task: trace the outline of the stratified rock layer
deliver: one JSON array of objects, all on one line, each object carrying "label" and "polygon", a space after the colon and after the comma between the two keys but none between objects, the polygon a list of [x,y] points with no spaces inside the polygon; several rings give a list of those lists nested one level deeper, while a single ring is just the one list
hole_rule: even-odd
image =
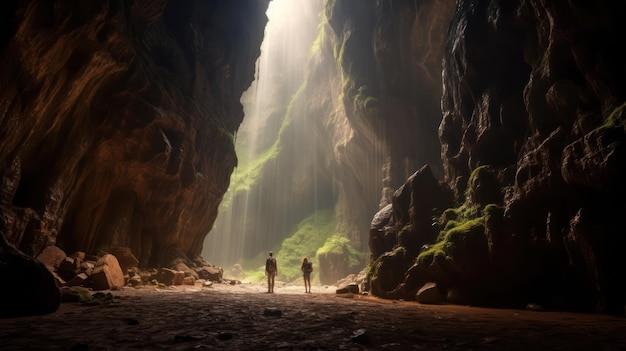
[{"label": "stratified rock layer", "polygon": [[200,254],[202,243],[216,218],[218,205],[228,186],[230,175],[237,162],[232,137],[244,117],[239,97],[253,79],[254,67],[267,19],[264,13],[269,1],[246,0],[242,1],[100,1],[96,2],[46,1],[3,2],[0,41],[0,180],[0,232],[23,252],[35,256],[47,245],[56,244],[68,252],[83,251],[93,255],[105,253],[112,247],[129,247],[142,266],[168,265],[175,260],[189,261]]}]

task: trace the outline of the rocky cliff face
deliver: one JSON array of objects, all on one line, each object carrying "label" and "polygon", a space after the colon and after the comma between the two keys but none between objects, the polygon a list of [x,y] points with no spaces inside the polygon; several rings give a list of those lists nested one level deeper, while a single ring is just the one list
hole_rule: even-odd
[{"label": "rocky cliff face", "polygon": [[[442,100],[443,118],[439,129],[446,186],[429,185],[433,191],[449,189],[457,199],[448,211],[430,211],[405,201],[396,201],[387,213],[381,212],[373,222],[371,242],[377,249],[371,272],[373,290],[384,296],[410,296],[427,280],[437,281],[443,294],[453,301],[518,304],[537,303],[556,308],[570,308],[623,313],[626,300],[626,285],[620,277],[626,266],[621,250],[625,242],[620,218],[624,216],[624,147],[626,140],[624,125],[624,57],[617,44],[624,35],[624,28],[618,24],[625,5],[611,1],[599,1],[594,3],[529,1],[497,2],[459,1],[448,35],[443,74],[444,91]],[[414,249],[400,244],[402,229],[412,222],[395,214],[403,211],[432,216],[436,231],[425,235],[431,239]],[[389,270],[406,272],[392,277],[384,273]],[[403,192],[398,190],[393,197],[402,200]],[[424,195],[417,194],[417,202],[424,201]]]},{"label": "rocky cliff face", "polygon": [[[367,230],[361,217],[391,202],[391,193],[404,182],[407,177],[423,164],[428,163],[437,174],[442,175],[439,153],[440,147],[435,135],[441,116],[439,101],[441,93],[440,72],[444,49],[444,39],[454,6],[453,1],[421,1],[373,2],[367,5],[357,1],[327,1],[326,14],[331,31],[328,37],[332,41],[336,64],[341,77],[340,118],[330,119],[328,123],[334,131],[333,141],[335,166],[333,172],[339,190],[337,209],[340,225],[358,247],[365,247],[367,240],[362,236]],[[357,197],[363,201],[352,201]]]},{"label": "rocky cliff face", "polygon": [[[436,174],[443,175],[437,131],[440,120],[441,68],[447,28],[454,9],[454,1],[421,1],[368,2],[343,0],[339,1],[324,1],[319,32],[307,64],[305,81],[293,97],[285,114],[279,138],[280,149],[262,171],[258,181],[246,194],[246,199],[234,199],[233,205],[241,212],[246,210],[255,225],[247,225],[251,232],[244,243],[251,251],[278,242],[288,236],[296,223],[320,209],[330,208],[334,210],[336,231],[358,250],[367,251],[368,243],[367,233],[371,216],[381,207],[391,202],[391,195],[418,166],[429,163]],[[332,283],[350,273],[356,273],[364,262],[349,264],[346,259],[323,256],[319,261],[322,283]]]},{"label": "rocky cliff face", "polygon": [[187,262],[200,254],[202,243],[217,216],[217,207],[228,186],[230,175],[237,162],[232,137],[244,117],[239,97],[254,79],[254,68],[267,19],[265,13],[268,1],[137,1],[86,2],[64,1],[10,1],[2,3],[0,35],[0,131],[0,178],[2,182],[0,193],[0,232],[24,253],[35,255],[48,245],[57,244],[69,252],[79,250],[94,254],[105,252],[112,246],[130,247],[142,266],[171,265],[175,260]]}]

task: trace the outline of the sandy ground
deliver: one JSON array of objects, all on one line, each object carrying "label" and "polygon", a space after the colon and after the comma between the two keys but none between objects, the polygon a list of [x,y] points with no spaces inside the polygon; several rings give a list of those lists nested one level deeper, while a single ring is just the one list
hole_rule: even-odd
[{"label": "sandy ground", "polygon": [[314,286],[312,294],[305,294],[303,287],[277,283],[274,294],[267,294],[265,286],[253,284],[229,285],[221,284],[205,287],[199,285],[168,288],[145,287],[140,289],[129,288],[113,291],[98,304],[86,305],[75,302],[63,303],[57,312],[48,315],[0,320],[0,350],[287,350],[626,350],[626,318],[602,315],[523,310],[491,309],[450,305],[423,305],[413,302],[391,301],[358,295],[336,296],[334,287]]}]

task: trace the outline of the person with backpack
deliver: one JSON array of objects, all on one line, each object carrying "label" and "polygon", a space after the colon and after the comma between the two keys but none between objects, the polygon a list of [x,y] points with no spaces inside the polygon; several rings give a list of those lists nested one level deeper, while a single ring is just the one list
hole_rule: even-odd
[{"label": "person with backpack", "polygon": [[305,293],[311,293],[311,286],[310,277],[313,270],[312,266],[312,262],[308,261],[308,257],[304,257],[302,261],[301,270],[303,272],[303,276],[305,288]]},{"label": "person with backpack", "polygon": [[268,293],[273,293],[274,287],[274,282],[275,276],[277,273],[277,266],[276,259],[277,258],[273,257],[273,254],[270,250],[269,255],[269,256],[266,260],[265,272],[268,280]]}]

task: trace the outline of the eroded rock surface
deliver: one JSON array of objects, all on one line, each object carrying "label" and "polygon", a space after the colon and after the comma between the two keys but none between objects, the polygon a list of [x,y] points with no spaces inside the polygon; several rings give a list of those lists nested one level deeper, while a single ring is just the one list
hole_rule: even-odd
[{"label": "eroded rock surface", "polygon": [[[412,296],[415,289],[432,279],[456,301],[491,304],[536,304],[553,308],[602,311],[623,314],[626,301],[626,283],[622,277],[626,264],[622,251],[625,243],[621,222],[626,208],[623,204],[626,126],[623,54],[617,44],[626,33],[618,18],[625,5],[611,0],[591,3],[533,1],[495,2],[460,1],[450,27],[443,69],[443,117],[439,130],[446,183],[455,195],[454,208],[431,211],[439,236],[430,244],[417,250],[400,245],[380,254],[379,265],[372,290],[383,296]],[[395,244],[402,232],[398,228],[384,236],[380,235],[387,222],[378,220],[369,242]],[[389,275],[384,269],[393,262],[408,264],[397,260],[409,251],[409,257],[420,256],[404,274]],[[393,203],[392,220],[403,218],[402,213],[418,210],[415,205]]]},{"label": "eroded rock surface", "polygon": [[254,77],[254,67],[267,18],[264,13],[269,1],[225,1],[136,1],[132,2],[12,1],[3,3],[0,48],[0,112],[2,146],[0,150],[0,189],[1,233],[27,255],[37,255],[48,245],[56,243],[68,252],[79,251],[97,255],[117,246],[130,247],[141,265],[167,265],[181,256],[193,258],[200,254],[203,241],[215,220],[218,205],[228,186],[230,175],[237,162],[233,145],[233,136],[242,120],[243,112],[239,99]]}]

